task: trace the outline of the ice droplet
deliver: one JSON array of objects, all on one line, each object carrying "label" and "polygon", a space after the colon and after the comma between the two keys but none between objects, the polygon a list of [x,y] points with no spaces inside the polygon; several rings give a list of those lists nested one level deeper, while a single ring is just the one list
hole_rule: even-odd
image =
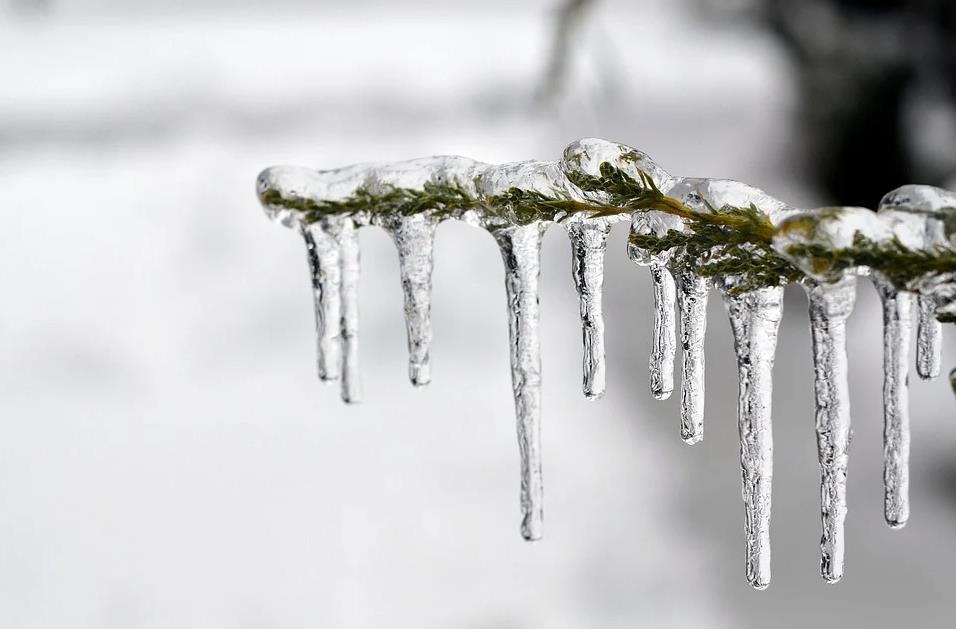
[{"label": "ice droplet", "polygon": [[540,434],[541,426],[541,361],[540,357],[538,280],[540,271],[540,250],[545,224],[537,222],[527,225],[504,228],[493,232],[503,256],[509,321],[511,371],[516,412],[517,432],[521,461],[521,507],[523,518],[521,528],[523,537],[530,541],[539,540],[542,534],[543,514],[543,491]]},{"label": "ice droplet", "polygon": [[422,386],[430,383],[430,346],[432,338],[431,317],[431,302],[434,238],[438,221],[427,214],[415,214],[408,216],[388,217],[381,221],[381,225],[391,236],[398,250],[400,273],[404,297],[404,307],[409,353],[409,377],[413,385]]},{"label": "ice droplet", "polygon": [[883,305],[883,329],[884,370],[883,393],[884,432],[883,441],[884,471],[884,513],[887,524],[892,528],[900,528],[905,525],[909,515],[909,501],[908,497],[910,436],[908,400],[908,362],[910,338],[912,323],[912,294],[899,290],[874,272],[872,278]]},{"label": "ice droplet", "polygon": [[828,583],[835,583],[842,578],[844,570],[844,525],[847,513],[846,483],[851,425],[846,344],[846,321],[854,308],[856,289],[854,276],[849,276],[835,284],[823,284],[807,279],[803,285],[808,295],[814,374],[815,427],[821,478],[821,574]]},{"label": "ice droplet", "polygon": [[742,472],[742,494],[745,507],[746,561],[746,578],[755,589],[764,589],[769,585],[771,576],[770,522],[771,516],[772,457],[773,451],[771,409],[772,387],[772,373],[778,330],[782,314],[782,287],[772,287],[753,290],[738,294],[725,290],[724,298],[732,329],[738,369],[738,425],[740,440],[740,460]]},{"label": "ice droplet", "polygon": [[314,224],[303,226],[301,232],[305,240],[312,284],[316,324],[318,377],[324,381],[333,381],[339,379],[341,363],[340,325],[341,313],[341,272],[339,247],[334,236],[329,233],[329,225],[328,218]]},{"label": "ice droplet", "polygon": [[608,235],[611,228],[610,222],[598,220],[586,220],[570,221],[567,226],[572,252],[572,275],[578,295],[584,347],[583,368],[583,393],[589,399],[598,399],[604,395],[606,387],[606,368],[602,298],[604,278],[604,260]]},{"label": "ice droplet", "polygon": [[678,307],[680,314],[680,332],[682,351],[682,365],[680,430],[681,438],[688,444],[698,443],[703,437],[703,428],[705,397],[705,358],[704,349],[708,296],[710,281],[694,273],[684,265],[672,266],[672,273],[675,279]]},{"label": "ice droplet", "polygon": [[941,371],[942,351],[942,325],[936,318],[936,307],[935,300],[930,296],[919,295],[917,299],[919,314],[917,336],[917,373],[923,379],[932,379],[938,377]]},{"label": "ice droplet", "polygon": [[651,264],[650,269],[652,282],[654,287],[654,309],[655,313],[652,348],[649,364],[651,393],[656,400],[668,399],[673,390],[673,371],[676,352],[675,283],[670,271],[663,264]]}]

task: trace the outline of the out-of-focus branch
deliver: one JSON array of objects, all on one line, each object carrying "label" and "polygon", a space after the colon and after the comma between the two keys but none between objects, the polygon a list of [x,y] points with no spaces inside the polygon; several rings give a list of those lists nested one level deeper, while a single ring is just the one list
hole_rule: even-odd
[{"label": "out-of-focus branch", "polygon": [[540,85],[534,99],[539,103],[551,102],[559,95],[567,79],[574,35],[580,28],[588,13],[598,0],[564,0],[557,10],[555,22],[551,53]]}]

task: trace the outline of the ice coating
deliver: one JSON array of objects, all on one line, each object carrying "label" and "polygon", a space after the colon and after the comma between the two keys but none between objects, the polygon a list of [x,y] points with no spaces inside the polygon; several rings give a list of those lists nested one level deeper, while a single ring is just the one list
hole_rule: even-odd
[{"label": "ice coating", "polygon": [[703,438],[705,365],[704,344],[705,339],[708,296],[710,283],[708,279],[698,276],[685,266],[679,266],[673,270],[676,287],[677,304],[680,315],[680,335],[682,351],[682,364],[680,430],[681,437],[688,445],[697,443]]},{"label": "ice coating", "polygon": [[657,400],[667,399],[673,391],[673,374],[676,349],[676,327],[675,308],[676,292],[674,279],[667,267],[662,264],[651,264],[650,268],[652,281],[654,288],[654,304],[655,308],[653,341],[649,365],[651,394]]},{"label": "ice coating", "polygon": [[572,221],[567,224],[572,253],[572,275],[579,300],[584,353],[583,362],[583,393],[589,399],[598,399],[604,395],[606,387],[606,368],[602,298],[604,278],[604,261],[607,239],[611,226],[609,222],[597,219]]},{"label": "ice coating", "polygon": [[698,212],[719,211],[725,206],[746,207],[753,205],[769,217],[770,221],[775,225],[800,211],[760,189],[735,180],[698,178],[682,178],[669,191],[670,195],[680,200],[690,208]]},{"label": "ice coating", "polygon": [[745,507],[746,575],[748,582],[756,589],[764,589],[769,585],[771,576],[770,530],[773,444],[771,410],[772,386],[772,372],[778,329],[782,314],[783,288],[772,287],[736,294],[725,292],[724,299],[732,329],[738,369],[738,425],[740,440],[740,461],[742,473],[742,495]]},{"label": "ice coating", "polygon": [[599,175],[601,164],[606,162],[613,165],[635,179],[642,171],[650,176],[661,190],[667,192],[676,180],[645,153],[626,145],[595,138],[586,138],[571,143],[564,151],[561,166],[565,173],[581,172],[595,176]]},{"label": "ice coating", "polygon": [[502,229],[494,233],[504,260],[509,330],[511,367],[521,465],[521,485],[520,500],[522,515],[521,533],[529,541],[539,540],[542,534],[543,514],[543,492],[540,433],[541,429],[541,362],[540,358],[538,282],[540,269],[540,249],[545,225],[535,224]]},{"label": "ice coating", "polygon": [[807,245],[820,245],[829,250],[838,250],[852,247],[857,237],[863,237],[873,242],[882,243],[890,240],[894,235],[891,227],[878,215],[871,210],[859,207],[829,207],[803,211],[788,216],[779,226],[773,241],[773,247],[780,255],[789,260],[810,277],[820,282],[840,282],[847,270],[838,266],[827,260],[795,254],[795,247]]},{"label": "ice coating", "polygon": [[884,468],[884,517],[890,528],[902,528],[909,518],[909,501],[908,497],[910,436],[908,398],[908,370],[909,348],[912,324],[912,294],[898,290],[890,283],[875,273],[873,280],[883,305],[883,342],[884,358],[883,403],[884,425],[883,446]]},{"label": "ice coating", "polygon": [[[814,362],[815,418],[821,476],[821,572],[830,583],[842,577],[846,502],[846,454],[850,431],[844,326],[854,301],[853,275],[872,275],[884,304],[884,473],[886,520],[894,527],[906,522],[909,436],[906,381],[913,298],[918,295],[917,372],[924,378],[940,373],[938,316],[956,317],[956,263],[945,257],[926,272],[905,273],[888,266],[885,274],[857,262],[862,241],[911,251],[920,270],[921,258],[956,250],[956,194],[936,188],[906,185],[885,196],[877,213],[863,208],[796,209],[749,185],[729,180],[673,177],[640,151],[611,141],[587,139],[570,144],[559,161],[529,161],[493,166],[455,155],[320,171],[288,166],[267,169],[259,177],[256,188],[268,217],[300,232],[305,239],[315,302],[319,373],[322,380],[340,379],[344,401],[358,401],[358,228],[372,224],[386,229],[398,247],[408,339],[410,380],[418,386],[430,380],[430,295],[435,227],[442,219],[458,219],[491,232],[500,246],[505,266],[512,377],[521,465],[522,535],[529,540],[539,539],[542,527],[541,396],[538,284],[541,238],[552,221],[566,225],[572,248],[572,275],[579,297],[584,353],[583,391],[591,399],[603,395],[606,381],[602,296],[606,242],[614,222],[631,222],[628,256],[650,270],[655,292],[655,327],[651,363],[652,394],[662,399],[672,392],[677,320],[682,350],[681,437],[689,444],[702,439],[704,408],[704,341],[708,292],[712,282],[722,291],[731,322],[739,375],[738,419],[746,525],[748,582],[762,590],[770,581],[769,535],[772,479],[771,374],[781,310],[781,284],[800,279],[809,297]],[[703,255],[694,225],[740,226],[732,217],[700,219],[687,211],[703,214],[736,212],[757,227],[735,243],[750,254],[738,257],[708,240]],[[746,272],[752,259],[772,261],[755,284]],[[691,243],[664,249],[653,242],[672,233],[666,242]]]},{"label": "ice coating", "polygon": [[803,284],[808,296],[814,375],[815,428],[821,477],[821,574],[828,583],[835,583],[842,578],[844,570],[844,524],[847,513],[846,491],[848,456],[851,426],[846,343],[846,321],[854,308],[856,291],[855,278],[851,275],[834,284],[824,284],[809,279]]},{"label": "ice coating", "polygon": [[411,216],[389,217],[380,222],[395,242],[398,251],[400,276],[402,284],[409,357],[409,378],[413,385],[422,386],[430,382],[430,346],[432,338],[431,317],[431,302],[434,238],[438,220],[427,214],[416,214]]},{"label": "ice coating", "polygon": [[[910,230],[914,232],[913,238],[921,248],[947,247],[952,248],[956,243],[954,238],[956,227],[956,193],[935,187],[922,185],[906,185],[887,193],[880,202],[878,214],[881,218],[888,217],[895,220],[905,219]],[[919,295],[917,299],[919,312],[916,353],[917,372],[922,379],[936,378],[941,370],[941,323],[934,318],[938,307],[952,302],[950,295],[932,294]],[[952,278],[947,278],[947,284],[952,285]]]}]

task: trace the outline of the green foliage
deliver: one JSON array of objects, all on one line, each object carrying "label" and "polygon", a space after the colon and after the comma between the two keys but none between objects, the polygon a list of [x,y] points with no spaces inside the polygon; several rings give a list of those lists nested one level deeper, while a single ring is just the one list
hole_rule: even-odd
[{"label": "green foliage", "polygon": [[[576,198],[558,189],[550,194],[513,187],[502,194],[477,197],[457,183],[425,183],[421,190],[393,187],[373,193],[366,185],[358,188],[350,196],[336,201],[284,196],[278,189],[266,189],[261,195],[262,203],[298,211],[306,224],[313,223],[328,215],[406,216],[426,212],[439,219],[475,209],[485,218],[505,225],[560,220],[575,213],[586,213],[589,218],[628,217],[636,212],[656,211],[679,217],[684,228],[660,235],[632,234],[628,242],[654,256],[669,254],[703,277],[735,277],[733,292],[799,282],[805,275],[771,247],[776,230],[766,214],[753,204],[747,207],[724,206],[717,209],[705,203],[706,211],[698,211],[663,193],[650,175],[639,169],[635,178],[609,162],[603,162],[596,176],[577,169],[567,174],[569,181],[583,193]],[[792,245],[787,253],[809,259],[819,271],[839,271],[865,266],[878,271],[900,289],[914,288],[916,281],[945,273],[956,273],[956,252],[941,247],[932,251],[908,249],[898,240],[878,244],[857,234],[852,247],[833,250],[818,244]],[[621,156],[624,161],[638,162],[636,154]]]},{"label": "green foliage", "polygon": [[835,249],[830,249],[818,244],[801,244],[788,247],[787,252],[795,256],[809,259],[816,270],[838,272],[864,266],[879,272],[896,287],[903,290],[915,290],[919,282],[935,276],[956,273],[956,252],[939,246],[933,250],[911,249],[907,247],[897,238],[886,242],[876,242],[856,233],[851,247]]}]

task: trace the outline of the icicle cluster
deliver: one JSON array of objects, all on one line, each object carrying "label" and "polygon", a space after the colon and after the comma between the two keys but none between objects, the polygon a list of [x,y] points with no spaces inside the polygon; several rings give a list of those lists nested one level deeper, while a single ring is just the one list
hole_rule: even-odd
[{"label": "icicle cluster", "polygon": [[387,230],[398,247],[409,350],[409,377],[417,387],[430,382],[430,299],[434,233],[440,220],[460,219],[491,232],[504,260],[512,377],[521,463],[522,536],[531,541],[542,535],[541,392],[538,284],[542,236],[552,222],[565,225],[573,249],[572,277],[579,296],[583,336],[583,392],[590,400],[602,397],[606,385],[602,296],[606,240],[614,222],[631,221],[628,257],[650,269],[655,299],[654,333],[650,361],[650,389],[656,399],[671,395],[678,339],[682,351],[680,435],[690,445],[702,440],[704,411],[704,342],[708,293],[713,286],[721,293],[728,312],[738,364],[738,418],[745,517],[747,580],[758,590],[769,585],[772,466],[772,372],[784,285],[798,281],[808,294],[813,348],[815,421],[821,474],[821,574],[831,584],[843,576],[847,461],[850,425],[845,323],[855,304],[855,275],[870,275],[884,304],[884,456],[885,518],[892,527],[904,526],[908,516],[909,418],[907,408],[908,351],[914,295],[918,304],[917,371],[924,379],[940,374],[940,320],[956,320],[956,194],[924,186],[905,186],[886,195],[877,211],[849,207],[800,210],[736,181],[673,177],[637,149],[590,138],[570,144],[560,161],[489,165],[459,157],[440,157],[387,164],[369,164],[328,171],[276,166],[260,173],[257,192],[269,217],[298,231],[305,239],[314,292],[320,379],[341,381],[341,396],[346,403],[359,401],[357,287],[359,272],[357,228],[373,224]]}]

